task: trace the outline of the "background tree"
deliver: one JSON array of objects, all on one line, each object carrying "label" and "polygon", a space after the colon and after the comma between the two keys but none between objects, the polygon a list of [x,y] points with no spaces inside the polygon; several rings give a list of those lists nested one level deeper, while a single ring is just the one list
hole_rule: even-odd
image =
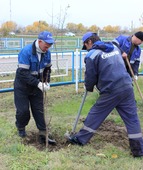
[{"label": "background tree", "polygon": [[49,26],[47,22],[46,24],[46,21],[36,21],[31,25],[27,26],[25,29],[26,33],[30,32],[31,33],[38,33],[45,30],[48,30]]},{"label": "background tree", "polygon": [[[85,26],[81,23],[77,24],[73,23],[67,23],[66,27],[65,28],[65,23],[67,16],[67,11],[69,7],[67,7],[66,6],[65,11],[61,10],[60,14],[57,16],[59,16],[57,19],[58,23],[56,24],[49,25],[47,22],[42,20],[33,22],[33,24],[25,27],[19,26],[14,22],[12,21],[7,21],[1,24],[0,27],[0,31],[1,37],[4,37],[9,36],[9,32],[15,32],[16,34],[15,36],[19,36],[18,34],[22,34],[20,35],[27,34],[37,34],[42,31],[47,30],[53,33],[56,41],[56,37],[60,35],[61,36],[61,40],[65,32],[70,31],[74,33],[76,33],[77,36],[82,36],[80,35],[88,31],[96,32],[99,34],[100,32],[100,36],[105,37],[114,36],[120,34],[124,34],[128,35],[140,30],[143,31],[143,25],[140,25],[142,26],[131,29],[128,27],[121,28],[120,26],[114,26],[108,25],[103,27],[102,29],[96,25],[92,25],[88,27]],[[142,24],[143,24],[143,15],[142,13],[140,20]],[[64,12],[66,13],[64,15],[63,11]]]},{"label": "background tree", "polygon": [[103,30],[108,33],[117,33],[121,31],[121,27],[119,26],[114,26],[108,25],[104,27],[103,26]]},{"label": "background tree", "polygon": [[67,12],[70,7],[68,4],[63,11],[63,9],[60,9],[60,12],[57,19],[58,19],[58,27],[61,31],[61,37],[63,35],[64,27],[64,26],[67,16],[68,13]]},{"label": "background tree", "polygon": [[119,33],[121,31],[121,27],[119,26],[113,26],[112,28],[114,33]]},{"label": "background tree", "polygon": [[67,31],[76,32],[77,30],[77,25],[74,23],[67,23],[66,28]]},{"label": "background tree", "polygon": [[78,34],[86,32],[88,28],[86,27],[81,23],[77,24],[73,23],[67,23],[66,30],[69,31],[73,32]]},{"label": "background tree", "polygon": [[1,26],[1,32],[3,36],[7,36],[9,33],[10,32],[16,32],[17,28],[17,24],[15,22],[11,21],[6,21],[8,22],[4,22]]},{"label": "background tree", "polygon": [[80,31],[80,33],[86,32],[87,28],[81,23],[79,23],[78,25],[77,23],[77,28],[76,32]]},{"label": "background tree", "polygon": [[96,26],[97,25],[93,25],[89,27],[89,31],[98,33],[99,34],[100,29],[101,31],[100,27]]},{"label": "background tree", "polygon": [[103,27],[103,31],[110,33],[114,32],[113,31],[113,29],[111,25],[108,25]]}]

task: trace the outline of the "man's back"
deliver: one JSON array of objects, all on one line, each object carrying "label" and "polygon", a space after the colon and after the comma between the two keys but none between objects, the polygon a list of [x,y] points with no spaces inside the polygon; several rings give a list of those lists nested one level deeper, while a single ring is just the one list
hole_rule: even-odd
[{"label": "man's back", "polygon": [[[122,89],[128,85],[131,85],[132,81],[129,75],[126,70],[123,59],[122,58],[120,50],[115,46],[111,45],[114,47],[110,50],[111,51],[105,52],[106,50],[104,49],[93,49],[89,52],[89,56],[87,56],[86,63],[86,72],[85,74],[89,76],[86,76],[85,81],[87,86],[92,86],[93,83],[91,83],[92,79],[94,79],[94,85],[96,85],[100,92],[103,93],[110,93],[115,90],[118,91],[122,91]],[[92,76],[91,77],[88,75],[92,74]],[[93,58],[94,53],[96,53],[94,57]],[[108,49],[108,45],[107,43],[107,47]],[[93,61],[93,65],[91,64]],[[98,50],[98,54],[97,51],[97,50]]]}]

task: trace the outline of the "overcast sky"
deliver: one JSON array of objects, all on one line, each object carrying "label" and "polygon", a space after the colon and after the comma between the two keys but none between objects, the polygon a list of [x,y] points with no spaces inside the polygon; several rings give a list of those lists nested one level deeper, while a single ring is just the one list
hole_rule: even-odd
[{"label": "overcast sky", "polygon": [[71,22],[76,24],[81,23],[85,26],[97,25],[101,28],[104,26],[110,25],[115,26],[119,25],[123,28],[126,27],[130,28],[132,26],[137,27],[141,26],[139,19],[143,13],[143,0],[0,0],[0,26],[4,22],[11,20],[15,22],[20,26],[32,25],[34,21],[45,20],[48,24],[57,23],[57,17],[59,16],[60,12],[65,13],[64,11],[68,5],[70,6],[67,11],[67,14],[65,24]]}]

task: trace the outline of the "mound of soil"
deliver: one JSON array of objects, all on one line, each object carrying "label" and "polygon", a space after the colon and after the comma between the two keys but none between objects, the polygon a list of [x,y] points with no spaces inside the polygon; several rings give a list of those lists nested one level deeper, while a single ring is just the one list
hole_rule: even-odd
[{"label": "mound of soil", "polygon": [[[119,147],[119,146],[125,149],[129,148],[129,144],[127,135],[125,127],[118,126],[113,122],[109,120],[105,120],[107,121],[104,121],[97,131],[97,132],[93,138],[92,138],[90,142],[91,146],[93,143],[95,147],[99,149],[100,148],[104,146],[101,146],[101,145],[106,142],[108,143],[112,143],[114,145]],[[38,134],[34,132],[30,132],[29,130],[27,137],[23,139],[23,143],[26,145],[31,145],[35,147],[40,150],[45,150],[45,147],[47,146],[39,144],[38,139]],[[48,151],[58,151],[59,149],[67,147],[69,144],[65,138],[60,136],[57,135],[59,134],[54,134],[53,133],[54,139],[56,139],[57,144],[55,145],[48,145]],[[101,142],[102,140],[102,144],[101,143],[95,143],[97,142],[95,141],[100,139]]]},{"label": "mound of soil", "polygon": [[111,143],[116,146],[121,147],[124,149],[130,148],[129,147],[129,142],[126,130],[126,128],[121,126],[117,126],[114,122],[110,121],[105,121],[99,128],[96,133],[95,138],[99,136],[100,137],[102,141],[106,142]]}]

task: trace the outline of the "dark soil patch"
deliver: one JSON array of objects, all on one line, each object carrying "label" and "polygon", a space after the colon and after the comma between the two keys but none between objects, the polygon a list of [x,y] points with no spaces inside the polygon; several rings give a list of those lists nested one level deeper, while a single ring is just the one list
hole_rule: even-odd
[{"label": "dark soil patch", "polygon": [[[114,145],[122,148],[125,149],[129,148],[128,138],[127,135],[125,127],[118,126],[113,122],[109,120],[105,120],[107,121],[104,121],[97,131],[97,132],[93,138],[92,138],[90,142],[91,146],[93,144],[96,149],[99,149],[103,147],[103,144],[107,143],[111,143]],[[40,150],[44,150],[46,149],[45,145],[43,145],[39,144],[38,139],[38,134],[33,132],[28,132],[28,133],[27,137],[23,139],[23,143],[26,145],[30,145],[35,147]],[[62,148],[66,148],[69,144],[66,139],[62,136],[60,136],[57,134],[53,134],[53,136],[57,143],[56,145],[48,145],[48,151],[57,151]],[[97,142],[100,141],[102,142]]]},{"label": "dark soil patch", "polygon": [[[23,143],[26,145],[30,145],[35,147],[39,150],[41,150],[41,151],[46,149],[46,144],[40,144],[38,138],[38,133],[32,132],[29,131],[26,137],[27,138],[23,138]],[[66,140],[66,139],[60,137],[56,134],[53,135],[55,140],[56,140],[56,144],[54,145],[48,144],[48,148],[47,146],[49,152],[54,151],[58,151],[58,150],[67,146],[68,146],[68,144]]]},{"label": "dark soil patch", "polygon": [[114,122],[110,121],[105,121],[99,128],[96,133],[95,138],[99,136],[99,139],[100,137],[102,141],[106,142],[111,143],[116,146],[121,147],[124,149],[130,148],[129,147],[129,142],[127,134],[126,128],[122,126],[117,126]]}]

